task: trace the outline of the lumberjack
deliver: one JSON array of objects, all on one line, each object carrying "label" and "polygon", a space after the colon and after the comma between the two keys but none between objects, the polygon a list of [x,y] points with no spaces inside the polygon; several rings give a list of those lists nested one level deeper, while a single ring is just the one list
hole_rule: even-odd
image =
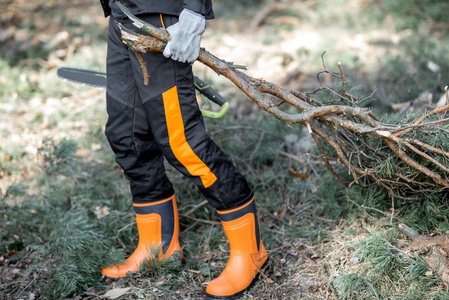
[{"label": "lumberjack", "polygon": [[[178,212],[173,186],[165,174],[163,162],[164,157],[176,169],[198,186],[203,195],[217,211],[230,244],[230,255],[229,262],[220,276],[208,284],[206,291],[207,299],[235,299],[252,286],[257,274],[268,258],[261,237],[253,192],[245,179],[206,133],[201,113],[196,100],[191,63],[199,57],[201,37],[206,28],[206,20],[214,17],[211,0],[127,0],[122,2],[133,15],[154,26],[166,29],[171,37],[163,52],[149,52],[136,55],[130,47],[122,42],[120,29],[115,22],[120,22],[124,27],[133,28],[133,23],[113,1],[101,0],[105,15],[110,16],[108,39],[107,68],[107,90],[106,94],[108,118],[105,132],[111,147],[130,184],[139,237],[138,245],[133,254],[121,264],[104,267],[101,272],[104,276],[112,278],[126,277],[127,272],[135,272],[149,259],[162,260],[183,253],[178,240],[179,230]],[[150,257],[150,253],[159,248],[158,257]],[[143,61],[146,67],[144,74],[140,66]]]}]

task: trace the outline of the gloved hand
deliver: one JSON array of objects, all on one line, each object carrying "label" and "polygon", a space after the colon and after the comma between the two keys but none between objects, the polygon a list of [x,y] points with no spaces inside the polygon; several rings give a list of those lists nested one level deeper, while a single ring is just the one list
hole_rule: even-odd
[{"label": "gloved hand", "polygon": [[168,27],[167,30],[171,36],[171,40],[167,44],[162,54],[166,57],[177,61],[190,63],[196,60],[199,56],[201,37],[206,28],[206,19],[201,15],[185,8],[180,14],[178,22]]}]

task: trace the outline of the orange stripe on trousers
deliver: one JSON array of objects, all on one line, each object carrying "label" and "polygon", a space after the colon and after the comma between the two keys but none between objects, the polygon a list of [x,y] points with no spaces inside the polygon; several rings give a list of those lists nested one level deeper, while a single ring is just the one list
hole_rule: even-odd
[{"label": "orange stripe on trousers", "polygon": [[198,176],[202,181],[204,187],[206,188],[210,186],[216,181],[217,177],[213,174],[209,168],[194,152],[188,143],[185,136],[185,132],[179,100],[176,86],[162,94],[163,98],[167,127],[169,138],[169,143],[174,155],[177,159],[188,171],[193,176]]}]

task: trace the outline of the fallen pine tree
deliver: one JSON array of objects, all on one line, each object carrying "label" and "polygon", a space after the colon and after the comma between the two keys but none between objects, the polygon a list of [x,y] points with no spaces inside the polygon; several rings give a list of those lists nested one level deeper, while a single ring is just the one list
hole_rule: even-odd
[{"label": "fallen pine tree", "polygon": [[[202,48],[197,60],[232,82],[262,109],[290,126],[298,124],[306,127],[315,141],[321,157],[333,177],[343,185],[359,184],[364,186],[379,185],[385,188],[393,199],[416,200],[426,198],[438,201],[449,201],[449,118],[445,115],[449,109],[449,96],[446,86],[446,105],[438,107],[419,116],[408,115],[376,116],[370,109],[361,107],[359,99],[347,91],[347,84],[344,71],[340,63],[338,73],[324,71],[339,79],[342,87],[337,91],[325,86],[307,93],[285,88],[264,80],[250,77],[241,71],[242,67],[218,58]],[[141,54],[150,51],[162,52],[171,37],[165,29],[157,28],[133,16],[127,8],[119,3],[120,7],[134,23],[136,27],[149,35],[141,35],[119,23],[124,43],[134,50],[141,63],[145,80],[149,76]],[[331,94],[330,99],[321,100],[320,93]]]}]

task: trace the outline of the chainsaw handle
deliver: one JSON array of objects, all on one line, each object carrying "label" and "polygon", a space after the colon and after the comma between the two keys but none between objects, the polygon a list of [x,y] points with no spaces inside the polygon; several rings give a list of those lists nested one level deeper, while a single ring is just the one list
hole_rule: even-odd
[{"label": "chainsaw handle", "polygon": [[211,111],[203,109],[201,109],[201,112],[204,117],[206,117],[214,119],[218,119],[224,116],[228,110],[229,108],[229,103],[227,102],[225,102],[221,107],[220,111],[218,112]]},{"label": "chainsaw handle", "polygon": [[215,90],[208,84],[202,80],[195,76],[194,77],[194,82],[195,86],[199,92],[206,96],[208,99],[217,104],[222,107],[227,101]]},{"label": "chainsaw handle", "polygon": [[215,112],[203,109],[201,109],[202,115],[209,118],[216,119],[223,117],[226,113],[229,108],[229,104],[220,94],[204,81],[195,76],[194,77],[194,83],[195,87],[201,94],[205,95],[208,99],[217,104],[221,107],[220,112]]}]

